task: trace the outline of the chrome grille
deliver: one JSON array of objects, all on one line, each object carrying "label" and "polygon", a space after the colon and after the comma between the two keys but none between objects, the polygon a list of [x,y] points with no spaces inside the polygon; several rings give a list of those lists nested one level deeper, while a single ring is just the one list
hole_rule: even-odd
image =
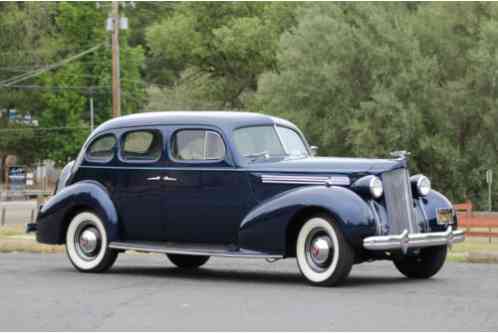
[{"label": "chrome grille", "polygon": [[409,178],[408,169],[400,169],[385,173],[383,175],[384,193],[385,197],[387,213],[389,221],[389,234],[401,234],[406,228],[410,233],[419,232],[416,222],[415,213],[413,206],[413,201]]}]

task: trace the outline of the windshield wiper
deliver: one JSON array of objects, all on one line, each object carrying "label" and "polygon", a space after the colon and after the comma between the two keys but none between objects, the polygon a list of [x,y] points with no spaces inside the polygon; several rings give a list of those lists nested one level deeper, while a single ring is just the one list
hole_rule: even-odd
[{"label": "windshield wiper", "polygon": [[244,155],[244,157],[249,158],[253,161],[257,160],[262,157],[265,159],[271,158],[267,151],[262,151],[262,152],[247,154],[248,155]]}]

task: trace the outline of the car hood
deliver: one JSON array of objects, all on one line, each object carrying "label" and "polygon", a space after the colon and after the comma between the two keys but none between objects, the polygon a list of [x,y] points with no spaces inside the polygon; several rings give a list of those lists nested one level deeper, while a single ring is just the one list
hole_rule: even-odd
[{"label": "car hood", "polygon": [[257,171],[284,172],[315,173],[329,173],[352,174],[364,173],[367,174],[377,174],[405,166],[405,160],[376,159],[356,158],[324,157],[310,157],[302,159],[288,159],[277,161],[256,162],[250,165],[250,169]]}]

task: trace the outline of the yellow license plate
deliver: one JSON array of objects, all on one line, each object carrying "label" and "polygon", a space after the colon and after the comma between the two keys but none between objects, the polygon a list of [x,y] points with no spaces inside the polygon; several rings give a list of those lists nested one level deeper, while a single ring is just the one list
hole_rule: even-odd
[{"label": "yellow license plate", "polygon": [[437,223],[440,225],[445,225],[452,224],[453,218],[453,210],[451,209],[438,209],[437,212]]}]

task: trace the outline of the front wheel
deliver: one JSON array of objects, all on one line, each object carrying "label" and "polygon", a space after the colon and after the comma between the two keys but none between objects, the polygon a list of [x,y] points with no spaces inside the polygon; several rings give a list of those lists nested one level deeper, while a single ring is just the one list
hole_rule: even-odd
[{"label": "front wheel", "polygon": [[409,278],[413,278],[424,279],[429,278],[436,274],[442,267],[445,261],[447,253],[447,246],[439,246],[437,247],[429,247],[420,249],[420,253],[412,256],[407,255],[396,257],[393,261],[397,269],[404,275]]},{"label": "front wheel", "polygon": [[175,265],[178,267],[188,269],[197,268],[203,265],[208,261],[209,257],[210,256],[189,255],[171,254],[167,254],[168,259]]},{"label": "front wheel", "polygon": [[324,285],[328,286],[337,285],[344,281],[350,273],[354,260],[354,251],[344,238],[343,234],[334,220],[325,215],[317,215],[306,221],[299,232],[296,244],[296,256],[299,269],[306,279],[311,283],[317,285]]},{"label": "front wheel", "polygon": [[78,214],[71,220],[66,233],[66,252],[69,259],[73,266],[78,270],[82,272],[101,272],[111,268],[117,257],[118,251],[108,248],[108,242],[107,235],[104,224],[98,216],[91,212],[86,211]]}]

